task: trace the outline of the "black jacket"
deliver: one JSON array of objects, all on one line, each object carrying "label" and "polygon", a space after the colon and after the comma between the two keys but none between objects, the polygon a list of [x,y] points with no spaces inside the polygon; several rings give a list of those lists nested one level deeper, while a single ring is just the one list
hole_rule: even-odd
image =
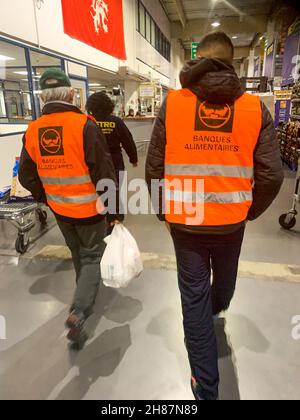
[{"label": "black jacket", "polygon": [[122,154],[122,147],[129,157],[130,163],[137,164],[138,160],[137,148],[133,138],[129,130],[121,118],[112,115],[104,116],[100,114],[93,115],[97,121],[98,126],[106,137],[108,146],[112,157],[115,168],[117,172],[125,169],[124,161]]},{"label": "black jacket", "polygon": [[[111,179],[116,182],[115,172],[111,156],[107,146],[106,139],[99,130],[95,122],[90,119],[88,119],[83,131],[84,141],[84,149],[85,161],[88,167],[92,182],[96,187],[100,179]],[[26,149],[26,133],[23,138],[23,147],[21,155],[19,170],[19,179],[21,184],[28,190],[29,190],[36,201],[47,204],[46,194],[42,183],[38,174],[36,163],[30,157]],[[53,102],[46,105],[43,110],[43,115],[47,115],[55,113],[62,113],[69,112],[82,113],[77,107],[66,103],[57,102]],[[69,223],[78,224],[92,224],[102,220],[104,216],[100,215],[91,218],[79,219],[70,218],[55,214],[58,219]],[[122,216],[114,215],[109,215],[110,220],[116,219],[123,220]],[[106,191],[97,191],[101,195]]]},{"label": "black jacket", "polygon": [[[279,193],[284,178],[278,143],[277,144],[273,119],[265,105],[261,102],[262,110],[262,126],[254,156],[254,174],[253,203],[248,214],[248,220],[254,220],[264,213]],[[215,104],[234,103],[243,93],[239,79],[232,67],[218,60],[204,58],[188,62],[180,74],[180,78],[183,88],[188,88],[201,100]],[[165,124],[167,108],[167,101],[165,101],[161,109],[154,128],[148,153],[146,165],[146,180],[151,193],[151,180],[164,178],[164,173],[166,138],[166,128]],[[176,225],[177,229],[199,233],[206,233],[223,234],[230,233],[244,225],[244,223],[236,225],[211,227],[192,227]],[[161,205],[157,215],[161,221],[165,220]],[[162,196],[159,201],[162,202]]]}]

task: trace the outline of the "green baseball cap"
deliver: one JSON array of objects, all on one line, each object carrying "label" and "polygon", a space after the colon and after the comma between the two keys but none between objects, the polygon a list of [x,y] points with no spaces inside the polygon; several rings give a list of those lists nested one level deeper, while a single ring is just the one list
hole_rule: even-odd
[{"label": "green baseball cap", "polygon": [[71,83],[69,78],[61,69],[57,68],[50,68],[45,71],[42,76],[40,80],[40,86],[42,90],[61,87],[71,87]]}]

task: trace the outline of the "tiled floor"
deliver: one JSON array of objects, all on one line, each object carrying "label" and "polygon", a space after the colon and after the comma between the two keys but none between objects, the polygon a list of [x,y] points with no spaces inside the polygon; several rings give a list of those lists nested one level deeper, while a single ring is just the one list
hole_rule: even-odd
[{"label": "tiled floor", "polygon": [[[74,287],[74,275],[70,262],[57,260],[45,261],[34,258],[35,253],[46,245],[64,244],[57,228],[50,220],[50,230],[32,245],[26,257],[18,258],[12,246],[14,232],[5,224],[0,224],[0,314],[7,319],[7,340],[0,340],[0,399],[192,399],[189,387],[189,368],[184,346],[179,296],[175,271],[154,270],[148,269],[125,290],[117,291],[101,287],[95,313],[89,322],[88,329],[92,336],[83,351],[77,353],[69,350],[65,337],[64,322]],[[240,280],[235,298],[227,316],[225,329],[221,322],[216,326],[219,345],[221,381],[220,399],[300,399],[300,341],[292,340],[292,318],[300,312],[300,284],[249,276]],[[242,255],[242,260],[300,265],[300,219],[297,229],[292,232],[282,231],[278,224],[278,216],[290,206],[294,183],[289,174],[282,192],[272,207],[259,221],[249,224]],[[126,224],[138,240],[142,251],[168,255],[173,253],[173,247],[167,232],[154,216],[128,216]],[[141,167],[137,172],[142,178],[143,171]]]}]

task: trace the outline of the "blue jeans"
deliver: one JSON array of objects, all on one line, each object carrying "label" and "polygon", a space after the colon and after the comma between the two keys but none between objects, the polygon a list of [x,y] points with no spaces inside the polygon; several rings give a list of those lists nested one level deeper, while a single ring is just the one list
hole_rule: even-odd
[{"label": "blue jeans", "polygon": [[[200,392],[200,398],[206,400],[214,400],[218,398],[219,377],[217,344],[213,320],[213,316],[229,308],[235,290],[238,270],[238,265],[245,229],[244,227],[229,235],[203,235],[184,232],[172,227],[172,237],[174,242],[177,259],[179,285],[182,303],[184,329],[188,354],[192,372],[198,384]],[[213,276],[213,281],[211,285],[211,272]]]}]

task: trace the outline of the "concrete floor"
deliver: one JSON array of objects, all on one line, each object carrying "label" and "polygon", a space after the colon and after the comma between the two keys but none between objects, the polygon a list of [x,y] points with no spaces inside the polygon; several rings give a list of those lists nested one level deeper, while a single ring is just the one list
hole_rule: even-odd
[{"label": "concrete floor", "polygon": [[[5,224],[0,224],[0,314],[7,319],[7,340],[0,340],[0,399],[188,399],[192,398],[189,383],[190,373],[183,341],[181,312],[175,271],[148,269],[125,290],[117,291],[101,287],[95,313],[87,325],[91,338],[80,353],[69,350],[65,337],[64,323],[74,288],[74,277],[71,262],[55,260],[47,261],[33,257],[46,245],[63,245],[63,240],[51,218],[48,230],[41,238],[38,226],[33,233],[33,238],[40,237],[31,247],[26,257],[18,258],[13,248],[14,231]],[[270,399],[300,399],[300,341],[292,340],[292,318],[300,312],[300,284],[274,280],[256,274],[240,280],[235,298],[226,318],[225,328],[221,321],[216,327],[219,345],[221,378],[220,397],[225,400]],[[278,224],[278,216],[290,206],[294,183],[292,174],[288,174],[283,190],[269,211],[258,221],[249,225],[241,259],[249,261],[299,265],[300,239],[300,219],[297,229],[292,232],[282,231]],[[142,251],[168,255],[173,253],[173,247],[167,232],[154,216],[128,216],[126,225],[136,237]],[[131,171],[131,176],[143,176],[142,164],[139,170]]]}]

